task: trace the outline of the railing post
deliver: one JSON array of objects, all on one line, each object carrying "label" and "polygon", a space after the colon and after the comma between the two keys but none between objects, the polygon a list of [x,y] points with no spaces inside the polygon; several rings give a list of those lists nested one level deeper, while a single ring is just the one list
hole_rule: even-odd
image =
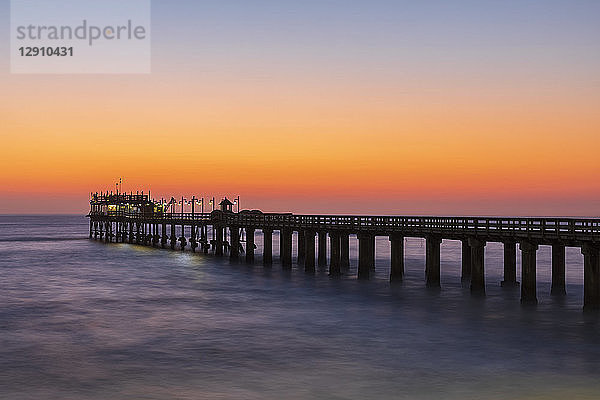
[{"label": "railing post", "polygon": [[544,238],[546,233],[546,220],[544,219],[542,219],[541,222],[542,238]]}]

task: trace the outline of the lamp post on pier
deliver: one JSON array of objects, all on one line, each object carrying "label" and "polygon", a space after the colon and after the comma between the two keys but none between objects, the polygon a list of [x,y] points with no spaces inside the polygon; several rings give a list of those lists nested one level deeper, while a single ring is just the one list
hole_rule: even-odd
[{"label": "lamp post on pier", "polygon": [[181,207],[181,217],[183,220],[184,216],[184,211],[185,205],[187,201],[182,195],[181,203],[180,201]]},{"label": "lamp post on pier", "polygon": [[204,198],[200,198],[198,199],[194,197],[192,198],[192,202],[196,205],[201,206],[201,214],[204,214]]},{"label": "lamp post on pier", "polygon": [[193,221],[195,218],[195,206],[197,202],[195,196],[193,196],[191,201],[192,219]]}]

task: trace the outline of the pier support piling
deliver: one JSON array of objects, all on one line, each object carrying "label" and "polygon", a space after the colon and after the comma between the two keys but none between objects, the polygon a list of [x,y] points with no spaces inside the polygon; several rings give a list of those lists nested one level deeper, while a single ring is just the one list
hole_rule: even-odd
[{"label": "pier support piling", "polygon": [[374,269],[374,255],[375,251],[374,247],[375,239],[374,235],[370,233],[358,233],[359,247],[359,256],[358,275],[358,279],[365,280],[370,279],[371,270]]},{"label": "pier support piling", "polygon": [[163,223],[161,227],[161,248],[165,248],[168,241],[166,223]]},{"label": "pier support piling", "polygon": [[194,252],[195,252],[198,245],[197,240],[197,234],[196,229],[197,229],[195,224],[193,224],[191,225],[190,234],[190,247],[193,253]]},{"label": "pier support piling", "polygon": [[112,225],[110,222],[106,222],[105,225],[105,242],[107,243],[111,242],[111,231]]},{"label": "pier support piling", "polygon": [[315,273],[315,238],[316,232],[312,230],[304,230],[305,244],[305,253],[304,264],[306,273]]},{"label": "pier support piling", "polygon": [[330,259],[329,276],[341,276],[341,253],[340,232],[331,232],[329,236],[330,238],[330,244],[331,250],[330,255]]},{"label": "pier support piling", "polygon": [[440,288],[440,246],[442,241],[440,237],[434,236],[428,236],[426,239],[426,286],[432,288]]},{"label": "pier support piling", "polygon": [[181,237],[179,238],[180,242],[180,247],[181,251],[184,251],[186,246],[187,246],[187,241],[185,235],[185,225],[182,225],[181,228]]},{"label": "pier support piling", "polygon": [[293,231],[288,228],[284,228],[280,230],[280,245],[281,243],[280,252],[281,261],[283,269],[291,269],[292,265],[292,241]]},{"label": "pier support piling", "polygon": [[148,245],[148,233],[149,227],[147,223],[143,223],[142,226],[142,231],[143,229],[142,235],[142,239],[143,245]]},{"label": "pier support piling", "polygon": [[230,246],[230,260],[236,260],[239,258],[240,242],[240,228],[236,226],[231,226],[230,229],[230,239],[231,241]]},{"label": "pier support piling", "polygon": [[306,248],[305,239],[305,233],[302,229],[297,232],[297,264],[300,265],[304,262],[305,256],[305,246]]},{"label": "pier support piling", "polygon": [[521,296],[521,304],[537,304],[536,283],[536,261],[537,251],[539,246],[535,243],[529,242],[521,242],[520,247],[522,255],[522,273]]},{"label": "pier support piling", "polygon": [[516,271],[517,267],[516,260],[516,241],[503,241],[504,255],[504,279],[501,283],[501,287],[514,287],[518,286]]},{"label": "pier support piling", "polygon": [[171,231],[170,242],[170,246],[172,250],[175,250],[176,246],[177,239],[176,236],[176,228],[174,223],[171,223]]},{"label": "pier support piling", "polygon": [[391,257],[390,282],[399,282],[403,281],[404,273],[404,237],[400,234],[392,234],[389,238],[391,245]]},{"label": "pier support piling", "polygon": [[349,244],[349,233],[343,231],[340,235],[340,267],[343,269],[347,269],[350,267]]},{"label": "pier support piling", "polygon": [[327,266],[327,232],[325,231],[319,231],[318,236],[318,266],[321,267]]},{"label": "pier support piling", "polygon": [[246,262],[251,263],[254,261],[255,249],[255,229],[253,228],[247,228],[245,229],[246,233]]},{"label": "pier support piling", "polygon": [[461,281],[466,282],[471,281],[471,275],[472,261],[471,256],[472,254],[468,239],[464,239],[461,241],[462,245],[462,257],[461,261],[462,265],[461,272]]},{"label": "pier support piling", "polygon": [[556,296],[562,296],[566,295],[566,279],[565,256],[566,258],[565,250],[565,246],[560,243],[556,243],[552,245],[552,278],[551,295]]},{"label": "pier support piling", "polygon": [[473,295],[485,296],[485,250],[486,242],[477,238],[469,238],[469,245],[471,249],[471,281],[470,290]]},{"label": "pier support piling", "polygon": [[584,257],[584,310],[588,311],[595,310],[600,310],[600,244],[596,243],[587,243],[582,246],[582,253]]},{"label": "pier support piling", "polygon": [[270,229],[263,229],[263,236],[264,234],[263,243],[263,262],[266,267],[272,265],[272,248],[273,240],[272,236],[274,231]]},{"label": "pier support piling", "polygon": [[215,229],[216,229],[215,250],[215,255],[219,256],[223,256],[224,254],[224,227],[220,226],[216,226]]}]

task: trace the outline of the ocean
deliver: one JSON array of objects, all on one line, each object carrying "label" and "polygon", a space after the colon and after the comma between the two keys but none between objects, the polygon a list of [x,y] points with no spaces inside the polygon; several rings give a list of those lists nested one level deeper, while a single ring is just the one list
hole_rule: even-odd
[{"label": "ocean", "polygon": [[122,244],[106,244],[88,239],[88,222],[84,216],[1,216],[0,223],[0,399],[566,399],[600,399],[600,317],[582,311],[583,258],[579,249],[567,248],[567,297],[550,297],[550,248],[541,245],[538,255],[538,306],[521,307],[518,289],[502,289],[502,244],[489,243],[486,248],[486,298],[473,298],[460,281],[460,242],[443,241],[441,254],[442,290],[425,289],[423,240],[411,238],[406,239],[406,279],[402,284],[389,284],[389,240],[377,238],[375,278],[367,282],[357,280],[357,239],[351,238],[351,267],[342,278],[331,279],[324,268],[309,276],[299,266],[284,272],[278,262],[278,239],[274,238],[274,264],[270,269],[261,266],[261,236],[257,231],[257,261],[252,265],[212,256]]}]

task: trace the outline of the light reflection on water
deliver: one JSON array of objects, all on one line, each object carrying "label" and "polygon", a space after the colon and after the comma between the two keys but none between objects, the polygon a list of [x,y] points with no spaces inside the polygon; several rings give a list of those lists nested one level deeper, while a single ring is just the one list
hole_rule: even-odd
[{"label": "light reflection on water", "polygon": [[[502,245],[488,244],[486,251],[487,298],[474,300],[460,284],[460,244],[444,241],[442,252],[442,291],[424,289],[424,248],[417,238],[406,242],[407,279],[401,286],[387,284],[388,240],[377,240],[377,278],[369,282],[356,281],[355,242],[352,247],[354,262],[350,273],[342,279],[329,279],[324,269],[309,277],[298,268],[286,273],[276,264],[270,269],[262,268],[259,256],[255,265],[232,264],[225,259],[125,245],[109,245],[77,239],[87,235],[87,222],[79,217],[30,217],[20,226],[12,217],[0,217],[0,327],[2,331],[0,351],[0,398],[63,399],[155,399],[242,398],[246,399],[313,398],[500,399],[567,398],[595,399],[599,397],[600,328],[596,317],[582,314],[582,260],[578,249],[568,250],[568,297],[561,300],[550,297],[549,248],[540,249],[538,267],[538,307],[521,308],[518,291],[499,288],[502,277]],[[22,241],[29,237],[44,238],[48,241]]]}]

